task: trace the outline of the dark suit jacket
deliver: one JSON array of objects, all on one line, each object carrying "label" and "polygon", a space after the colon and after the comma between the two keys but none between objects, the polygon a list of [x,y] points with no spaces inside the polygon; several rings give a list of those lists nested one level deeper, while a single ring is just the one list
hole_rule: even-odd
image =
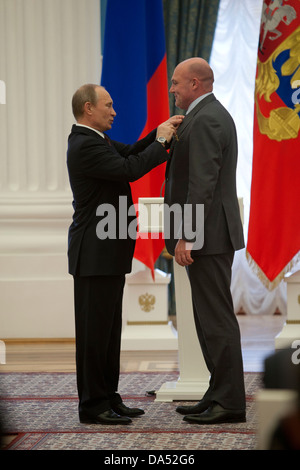
[{"label": "dark suit jacket", "polygon": [[[179,142],[174,139],[170,151],[170,157],[166,170],[165,201],[168,206],[178,203],[182,206],[189,203],[194,209],[197,204],[204,204],[204,244],[202,249],[193,251],[193,255],[226,253],[231,250],[237,250],[244,247],[244,240],[236,189],[237,141],[235,125],[230,115],[212,93],[203,99],[184,119],[177,132]],[[171,233],[170,239],[166,241],[167,250],[173,255],[178,238],[176,233]],[[197,221],[193,219],[193,232]],[[188,237],[182,236],[186,241]],[[195,210],[192,217],[195,218]]]},{"label": "dark suit jacket", "polygon": [[[130,272],[135,243],[135,240],[125,235],[119,236],[119,218],[126,219],[128,209],[132,204],[131,190],[129,183],[138,179],[155,167],[168,159],[168,154],[161,144],[155,141],[155,131],[133,145],[127,145],[114,141],[110,144],[92,129],[74,125],[68,141],[67,161],[70,183],[73,194],[73,206],[74,210],[73,221],[69,229],[68,251],[69,267],[69,273],[73,275],[87,276],[98,275],[118,275]],[[100,205],[104,208],[103,204],[109,204],[109,210],[115,210],[116,238],[99,239],[96,232],[97,227],[101,220],[108,220],[107,213],[103,211],[101,216],[96,214],[97,209]],[[135,214],[128,218],[128,224],[135,223]],[[119,196],[123,196],[120,214],[119,207]],[[111,232],[112,225],[106,229]]]}]

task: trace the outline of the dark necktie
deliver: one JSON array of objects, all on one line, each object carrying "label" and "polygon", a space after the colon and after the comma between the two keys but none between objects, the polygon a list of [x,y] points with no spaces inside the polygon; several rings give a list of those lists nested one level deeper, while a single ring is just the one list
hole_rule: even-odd
[{"label": "dark necktie", "polygon": [[111,146],[111,142],[107,135],[104,135],[104,137],[108,144]]}]

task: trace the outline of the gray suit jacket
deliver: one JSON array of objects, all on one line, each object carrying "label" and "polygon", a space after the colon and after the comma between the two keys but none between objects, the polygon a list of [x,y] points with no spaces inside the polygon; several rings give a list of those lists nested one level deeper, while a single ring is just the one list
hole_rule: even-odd
[{"label": "gray suit jacket", "polygon": [[196,212],[196,206],[200,204],[204,205],[204,247],[192,251],[192,255],[211,254],[217,254],[240,249],[244,247],[244,239],[236,189],[237,141],[235,125],[231,116],[212,93],[202,100],[184,119],[178,130],[178,142],[174,138],[170,151],[170,157],[166,170],[165,204],[169,206],[177,203],[182,209],[186,203],[192,208],[186,220],[186,227],[191,224],[190,230],[185,230],[183,210],[181,223],[183,227],[182,237],[178,236],[178,227],[173,229],[171,220],[170,235],[165,240],[167,250],[173,255],[178,238],[194,241],[188,234],[196,231],[202,223],[200,214]]}]

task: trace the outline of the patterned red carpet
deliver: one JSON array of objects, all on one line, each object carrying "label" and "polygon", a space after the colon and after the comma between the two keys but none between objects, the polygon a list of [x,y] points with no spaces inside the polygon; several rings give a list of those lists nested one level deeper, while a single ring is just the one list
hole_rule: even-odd
[{"label": "patterned red carpet", "polygon": [[76,378],[74,373],[2,373],[0,377],[2,419],[4,423],[3,434],[14,436],[4,450],[151,450],[254,450],[256,446],[256,435],[257,421],[255,411],[254,394],[261,387],[260,374],[246,372],[245,377],[247,400],[247,422],[239,424],[222,424],[210,426],[192,425],[183,421],[182,416],[174,411],[178,403],[165,403],[155,402],[155,398],[146,394],[147,390],[157,390],[164,382],[176,380],[177,373],[126,373],[121,375],[119,391],[127,405],[142,407],[145,411],[145,415],[134,419],[132,424],[124,426],[83,425],[79,423],[77,409]]}]

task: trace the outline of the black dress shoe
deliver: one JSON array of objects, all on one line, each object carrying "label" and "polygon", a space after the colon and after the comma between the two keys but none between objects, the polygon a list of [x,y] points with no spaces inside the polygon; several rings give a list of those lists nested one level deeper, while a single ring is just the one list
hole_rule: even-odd
[{"label": "black dress shoe", "polygon": [[197,403],[198,404],[185,406],[186,405],[178,406],[176,409],[177,412],[184,415],[197,414],[201,413],[206,410],[210,406],[211,402],[203,400],[202,400]]},{"label": "black dress shoe", "polygon": [[120,404],[113,405],[112,408],[114,412],[121,416],[135,417],[136,416],[144,414],[144,410],[137,408],[131,408],[127,407],[124,403],[118,403]]},{"label": "black dress shoe", "polygon": [[207,410],[200,414],[189,415],[184,417],[183,419],[191,423],[200,424],[207,424],[230,423],[237,423],[246,421],[246,414],[244,410],[231,410],[225,409],[217,403],[213,403]]},{"label": "black dress shoe", "polygon": [[115,413],[113,410],[109,409],[95,416],[92,416],[82,412],[79,414],[81,424],[82,423],[89,424],[107,424],[105,425],[116,424],[125,425],[131,423],[131,419],[125,416],[121,416]]}]

